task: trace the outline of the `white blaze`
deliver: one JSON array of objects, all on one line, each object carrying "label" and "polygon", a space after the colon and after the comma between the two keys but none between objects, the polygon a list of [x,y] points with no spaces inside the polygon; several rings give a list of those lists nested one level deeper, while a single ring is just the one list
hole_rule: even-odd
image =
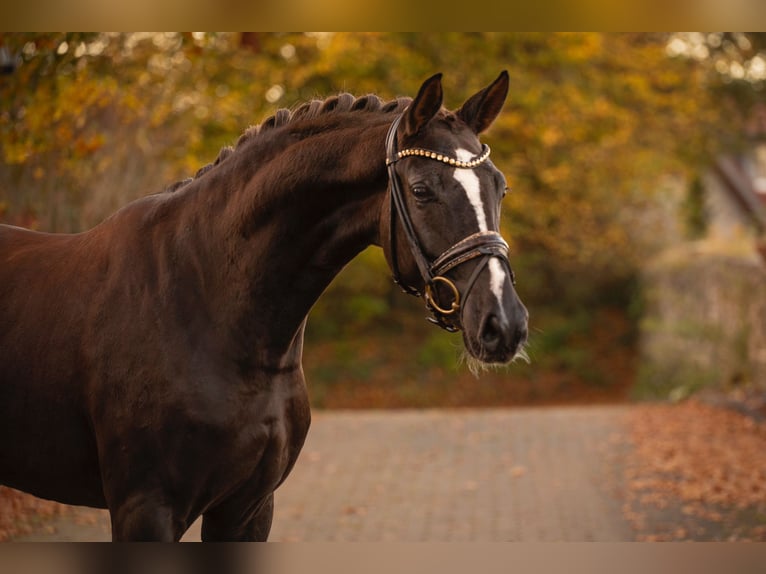
[{"label": "white blaze", "polygon": [[488,264],[490,272],[490,286],[491,290],[497,298],[498,302],[502,304],[503,289],[505,278],[505,272],[499,261],[496,257],[491,257]]},{"label": "white blaze", "polygon": [[[481,196],[481,192],[479,179],[472,169],[456,168],[455,170],[454,177],[463,187],[472,206],[476,214],[480,231],[488,231],[486,219],[485,211]],[[470,161],[473,157],[472,153],[463,149],[456,149],[457,159],[461,161]]]},{"label": "white blaze", "polygon": [[[472,169],[455,168],[454,179],[463,187],[468,199],[476,214],[479,231],[488,231],[485,207],[482,200],[479,178]],[[505,272],[497,258],[491,257],[488,264],[490,275],[490,288],[502,307],[503,286],[505,281]],[[475,155],[462,148],[455,151],[457,159],[461,161],[470,161]]]}]

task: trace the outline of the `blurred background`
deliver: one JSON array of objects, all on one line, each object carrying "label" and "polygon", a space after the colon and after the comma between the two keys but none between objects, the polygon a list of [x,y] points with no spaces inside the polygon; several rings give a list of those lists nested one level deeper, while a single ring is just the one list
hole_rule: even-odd
[{"label": "blurred background", "polygon": [[[750,401],[749,415],[762,422],[766,409],[766,34],[761,33],[478,33],[0,33],[0,222],[53,232],[77,232],[90,228],[128,202],[192,175],[252,125],[279,109],[345,91],[358,95],[374,92],[385,99],[414,94],[425,78],[443,71],[446,105],[453,109],[507,68],[512,86],[503,111],[484,139],[493,150],[492,160],[505,174],[511,189],[503,204],[503,232],[510,244],[518,291],[530,312],[529,361],[474,377],[460,360],[462,340],[427,324],[421,302],[402,294],[392,282],[380,248],[367,249],[340,274],[310,313],[303,363],[314,408],[485,407],[609,403],[722,395]],[[743,493],[729,496],[728,485],[741,483],[766,513],[766,469],[753,470],[766,436],[762,423],[718,421],[718,416],[695,406],[690,410],[641,411],[632,429],[634,443],[644,445],[662,432],[677,432],[648,449],[644,460],[664,472],[695,466],[678,454],[692,451],[685,439],[704,443],[697,490],[672,494],[698,501],[709,495],[750,503]],[[740,453],[737,466],[749,479],[712,465],[706,429],[714,428],[723,458]],[[669,539],[694,538],[673,519]],[[766,539],[766,514],[761,513],[753,539]],[[701,426],[678,426],[679,413]],[[757,433],[752,448],[743,446],[747,433]],[[9,499],[19,513],[28,504]]]},{"label": "blurred background", "polygon": [[503,405],[580,401],[613,401],[633,397],[685,396],[709,385],[765,385],[766,357],[763,246],[766,198],[766,35],[738,33],[630,34],[481,33],[2,33],[0,43],[0,221],[45,231],[74,232],[88,229],[126,203],[193,174],[248,127],[280,108],[347,90],[359,96],[372,91],[384,98],[414,94],[423,79],[438,71],[445,73],[446,106],[453,107],[508,68],[512,88],[504,110],[485,138],[512,188],[504,203],[503,231],[510,243],[519,292],[531,312],[530,362],[474,378],[459,361],[460,338],[429,327],[419,302],[403,296],[392,283],[380,249],[369,248],[339,276],[311,313],[304,361],[314,407]]}]

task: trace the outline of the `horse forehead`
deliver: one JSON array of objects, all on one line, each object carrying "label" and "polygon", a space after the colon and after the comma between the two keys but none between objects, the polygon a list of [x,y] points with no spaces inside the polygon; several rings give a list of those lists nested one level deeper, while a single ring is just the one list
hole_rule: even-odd
[{"label": "horse forehead", "polygon": [[[454,180],[460,185],[474,212],[479,231],[488,231],[488,226],[485,200],[482,195],[482,183],[475,169],[470,169],[455,167],[453,175]],[[461,161],[469,161],[475,156],[472,152],[462,148],[457,148],[454,153],[457,159]]]},{"label": "horse forehead", "polygon": [[[473,168],[454,168],[455,179],[462,180],[468,179],[475,180],[483,190],[493,188],[497,183],[497,179],[504,180],[502,173],[493,165],[491,161],[488,160]],[[476,152],[471,149],[467,149],[462,147],[458,147],[453,150],[452,154],[457,160],[467,162],[473,160],[481,152]],[[470,177],[461,177],[463,173],[470,174]]]},{"label": "horse forehead", "polygon": [[476,154],[480,153],[481,149],[481,144],[478,138],[474,132],[459,120],[455,119],[451,120],[447,118],[441,119],[437,119],[429,123],[428,126],[421,135],[423,139],[418,145],[441,152],[448,153],[453,152],[457,149],[461,148],[468,149],[476,149]]}]

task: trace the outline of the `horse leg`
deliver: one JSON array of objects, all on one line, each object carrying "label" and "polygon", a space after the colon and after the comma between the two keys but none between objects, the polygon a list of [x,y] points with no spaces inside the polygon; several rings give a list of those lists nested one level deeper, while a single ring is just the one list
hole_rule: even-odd
[{"label": "horse leg", "polygon": [[271,528],[274,506],[272,492],[260,501],[250,518],[242,522],[243,515],[241,501],[235,499],[208,511],[204,513],[201,536],[203,541],[258,541],[263,542],[267,540]]},{"label": "horse leg", "polygon": [[110,509],[113,541],[162,541],[167,542],[178,541],[184,532],[173,518],[172,509],[167,505],[158,502],[155,497],[151,497],[141,494],[131,496],[115,508]]}]

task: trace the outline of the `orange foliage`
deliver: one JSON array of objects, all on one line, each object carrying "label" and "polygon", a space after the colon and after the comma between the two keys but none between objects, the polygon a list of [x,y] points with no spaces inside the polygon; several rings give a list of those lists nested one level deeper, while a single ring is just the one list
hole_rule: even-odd
[{"label": "orange foliage", "polygon": [[[732,411],[692,401],[677,405],[641,405],[630,416],[631,440],[634,450],[628,464],[627,483],[629,506],[628,517],[639,532],[639,538],[663,540],[706,539],[741,540],[766,540],[766,458],[762,455],[766,448],[766,424]],[[657,515],[663,513],[676,517],[658,530],[656,523],[651,534],[644,532],[647,515]]]}]

